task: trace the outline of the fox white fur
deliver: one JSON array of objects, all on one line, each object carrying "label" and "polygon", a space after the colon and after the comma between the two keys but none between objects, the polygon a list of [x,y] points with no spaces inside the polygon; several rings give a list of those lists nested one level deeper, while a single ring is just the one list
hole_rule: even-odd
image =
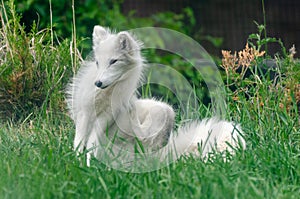
[{"label": "fox white fur", "polygon": [[90,61],[85,61],[72,81],[68,86],[68,96],[67,100],[71,116],[75,123],[76,131],[74,142],[74,149],[81,153],[85,148],[88,152],[87,163],[89,166],[91,155],[101,160],[103,145],[107,146],[113,140],[113,148],[114,153],[124,150],[134,151],[135,140],[137,140],[142,144],[146,151],[155,151],[162,149],[161,158],[169,157],[170,153],[174,159],[185,154],[192,154],[204,157],[213,150],[222,151],[227,150],[232,153],[236,147],[240,147],[245,148],[246,146],[240,126],[233,123],[212,118],[201,121],[195,121],[178,128],[177,132],[173,131],[175,114],[173,108],[169,105],[163,102],[152,99],[138,99],[135,93],[141,79],[144,65],[144,61],[140,53],[141,43],[135,39],[132,35],[127,32],[111,33],[109,29],[104,28],[100,26],[95,26],[93,32],[93,48],[94,60]]}]

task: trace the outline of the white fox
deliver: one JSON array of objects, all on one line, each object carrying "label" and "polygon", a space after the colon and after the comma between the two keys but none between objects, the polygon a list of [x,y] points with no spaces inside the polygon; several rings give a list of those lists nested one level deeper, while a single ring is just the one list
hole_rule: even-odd
[{"label": "white fox", "polygon": [[214,150],[221,151],[227,150],[232,153],[235,148],[239,147],[245,148],[246,146],[240,126],[233,123],[212,118],[201,121],[195,121],[179,128],[177,132],[173,132],[175,114],[171,106],[163,102],[152,99],[138,99],[136,96],[136,90],[141,80],[144,65],[144,61],[140,53],[141,43],[135,39],[132,35],[127,32],[111,33],[109,29],[104,28],[100,26],[95,26],[93,32],[93,46],[94,60],[84,62],[79,71],[67,88],[68,94],[67,100],[71,116],[75,123],[76,127],[76,132],[74,142],[74,149],[80,152],[87,149],[87,164],[90,165],[90,159],[92,155],[100,160],[104,149],[102,146],[114,143],[112,148],[114,155],[123,150],[135,151],[135,145],[136,141],[142,145],[144,151],[157,151],[161,149],[160,158],[164,158],[170,155],[175,159],[184,154],[192,154],[204,157],[210,152]]}]

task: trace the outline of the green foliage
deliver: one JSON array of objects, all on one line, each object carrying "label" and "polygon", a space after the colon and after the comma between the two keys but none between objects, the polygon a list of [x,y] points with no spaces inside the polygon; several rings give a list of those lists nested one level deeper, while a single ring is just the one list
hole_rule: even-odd
[{"label": "green foliage", "polygon": [[[190,8],[185,8],[182,13],[178,14],[171,12],[166,12],[155,14],[147,18],[137,18],[134,11],[131,11],[126,17],[121,11],[123,0],[115,0],[111,1],[107,0],[94,1],[90,0],[83,0],[79,1],[75,1],[75,13],[77,34],[81,37],[90,37],[93,26],[98,24],[102,26],[112,27],[118,30],[126,30],[134,28],[149,26],[156,26],[168,28],[180,31],[187,34],[191,34],[195,25],[195,20],[193,12]],[[72,27],[71,23],[73,19],[72,6],[72,1],[64,0],[50,0],[46,3],[42,0],[38,0],[34,1],[30,0],[15,0],[17,11],[21,13],[25,13],[23,16],[23,20],[28,25],[34,21],[38,21],[39,28],[46,28],[50,26],[51,16],[52,18],[53,28],[59,37],[67,38],[71,36],[72,32]],[[50,4],[52,9],[50,11]]]},{"label": "green foliage", "polygon": [[[35,24],[33,24],[31,31],[26,33],[23,26],[20,25],[20,16],[15,13],[12,1],[10,1],[8,9],[1,5],[2,24],[6,24],[0,28],[1,45],[0,86],[0,102],[1,118],[17,120],[24,118],[33,113],[45,113],[51,109],[51,111],[64,109],[63,99],[64,99],[62,91],[70,75],[72,64],[70,54],[70,50],[68,39],[54,47],[51,35],[51,29],[38,30]],[[37,111],[38,108],[42,111]]]}]

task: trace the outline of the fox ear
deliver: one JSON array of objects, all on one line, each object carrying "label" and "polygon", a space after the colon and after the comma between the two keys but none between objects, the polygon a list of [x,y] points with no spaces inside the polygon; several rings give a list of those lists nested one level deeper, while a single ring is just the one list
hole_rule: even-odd
[{"label": "fox ear", "polygon": [[130,35],[129,33],[125,32],[121,32],[118,34],[118,38],[117,42],[118,40],[119,49],[123,51],[127,51],[129,54],[133,54],[135,50],[138,50],[138,46],[136,45],[134,40],[133,39]]},{"label": "fox ear", "polygon": [[93,43],[94,45],[98,45],[99,43],[100,42],[106,38],[109,33],[108,32],[104,27],[97,25],[95,27],[94,25],[93,34]]}]

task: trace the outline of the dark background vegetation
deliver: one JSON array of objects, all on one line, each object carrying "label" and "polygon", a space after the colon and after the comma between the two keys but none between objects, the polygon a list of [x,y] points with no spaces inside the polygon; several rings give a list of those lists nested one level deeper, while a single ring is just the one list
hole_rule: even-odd
[{"label": "dark background vegetation", "polygon": [[[99,24],[122,30],[144,26],[161,26],[174,29],[188,34],[203,44],[204,48],[210,53],[220,56],[220,49],[240,50],[245,46],[245,42],[249,34],[255,32],[257,28],[253,21],[263,24],[263,12],[261,0],[201,0],[197,1],[189,0],[138,0],[112,0],[114,1],[102,0],[95,1],[89,0],[79,0],[75,2],[77,30],[80,37],[90,37],[92,28],[95,24]],[[286,47],[290,48],[294,43],[296,47],[300,46],[300,1],[296,0],[265,0],[265,13],[268,35],[271,37],[281,38]],[[48,1],[40,0],[16,0],[17,10],[23,13],[23,20],[28,28],[34,20],[39,23],[41,28],[50,24],[49,5]],[[70,37],[71,33],[72,10],[70,0],[52,0],[53,18],[53,23],[58,35],[62,37]],[[280,46],[276,44],[270,46],[270,53],[275,53],[279,51]]]}]

